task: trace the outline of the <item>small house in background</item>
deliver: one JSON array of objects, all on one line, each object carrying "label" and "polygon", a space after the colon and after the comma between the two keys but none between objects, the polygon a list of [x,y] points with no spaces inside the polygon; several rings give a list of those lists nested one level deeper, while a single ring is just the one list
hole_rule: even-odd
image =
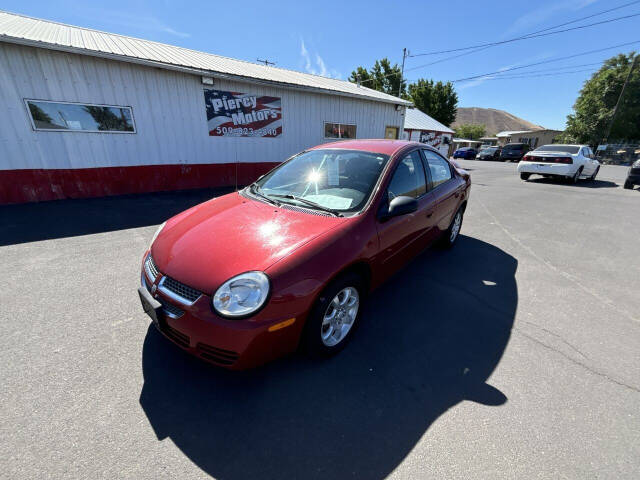
[{"label": "small house in background", "polygon": [[482,143],[482,145],[487,145],[496,146],[498,143],[498,139],[497,137],[493,137],[485,136],[486,137],[482,137],[479,139]]},{"label": "small house in background", "polygon": [[528,145],[533,149],[546,144],[551,144],[558,135],[563,132],[559,130],[542,129],[538,130],[510,131],[499,132],[496,136],[498,140],[498,145],[503,146],[509,143],[524,143]]},{"label": "small house in background", "polygon": [[458,138],[453,138],[452,141],[453,146],[451,154],[452,152],[460,148],[467,147],[478,149],[483,142],[479,140],[466,139]]},{"label": "small house in background", "polygon": [[404,126],[404,139],[424,143],[432,146],[438,150],[443,156],[448,156],[453,137],[454,131],[429,116],[416,108],[407,108],[405,115]]}]

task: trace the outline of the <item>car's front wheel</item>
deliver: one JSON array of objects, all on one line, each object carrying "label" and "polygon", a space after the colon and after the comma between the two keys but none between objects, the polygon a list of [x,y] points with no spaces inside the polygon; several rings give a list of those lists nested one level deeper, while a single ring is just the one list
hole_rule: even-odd
[{"label": "car's front wheel", "polygon": [[625,181],[623,188],[626,189],[633,189],[634,186],[633,183],[627,180],[628,181]]},{"label": "car's front wheel", "polygon": [[306,322],[303,341],[307,352],[313,356],[329,356],[338,352],[347,344],[353,333],[360,316],[364,291],[362,279],[357,274],[346,274],[333,281],[324,291],[318,299]]},{"label": "car's front wheel", "polygon": [[598,166],[594,172],[589,179],[591,181],[595,181],[596,177],[599,172],[600,167]]},{"label": "car's front wheel", "polygon": [[524,173],[520,173],[520,178],[525,181],[526,181],[530,178],[531,174],[530,173],[526,173],[522,172]]}]

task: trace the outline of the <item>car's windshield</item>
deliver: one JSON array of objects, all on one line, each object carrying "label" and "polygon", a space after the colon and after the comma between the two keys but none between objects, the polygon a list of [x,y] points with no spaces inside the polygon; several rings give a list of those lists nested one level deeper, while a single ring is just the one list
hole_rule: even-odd
[{"label": "car's windshield", "polygon": [[[381,154],[353,150],[323,149],[305,152],[293,158],[265,176],[256,183],[261,193],[278,201],[313,208],[312,202],[326,209],[348,212],[360,210],[366,203],[389,157]],[[295,199],[296,197],[307,201],[300,201]]]},{"label": "car's windshield", "polygon": [[565,153],[574,154],[578,153],[580,146],[564,145],[555,145],[544,145],[536,149],[535,152],[561,152]]},{"label": "car's windshield", "polygon": [[508,150],[506,151],[515,150],[522,150],[523,148],[523,144],[514,144],[510,145],[508,144],[503,147],[503,150]]},{"label": "car's windshield", "polygon": [[479,153],[493,153],[498,150],[496,149],[498,148],[493,148],[489,147],[491,148],[486,148],[480,151],[482,152]]}]

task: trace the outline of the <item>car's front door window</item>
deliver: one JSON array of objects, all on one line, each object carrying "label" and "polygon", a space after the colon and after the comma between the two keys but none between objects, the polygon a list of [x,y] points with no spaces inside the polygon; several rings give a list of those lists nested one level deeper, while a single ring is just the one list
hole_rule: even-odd
[{"label": "car's front door window", "polygon": [[426,192],[426,183],[424,171],[422,166],[419,152],[417,150],[410,153],[399,162],[387,190],[388,192],[389,200],[399,196],[406,196],[414,198],[418,198]]}]

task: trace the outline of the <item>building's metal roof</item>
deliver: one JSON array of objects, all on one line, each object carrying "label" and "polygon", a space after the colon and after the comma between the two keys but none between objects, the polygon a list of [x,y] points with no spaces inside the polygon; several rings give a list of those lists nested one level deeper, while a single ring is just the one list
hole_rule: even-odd
[{"label": "building's metal roof", "polygon": [[447,133],[454,133],[454,131],[429,116],[416,108],[407,108],[405,114],[404,129],[421,130],[426,130]]},{"label": "building's metal roof", "polygon": [[412,105],[408,101],[349,82],[285,69],[266,66],[157,42],[68,25],[6,12],[0,10],[0,41],[100,57],[205,75],[223,77],[295,88],[355,97],[365,98],[370,100],[403,105]]},{"label": "building's metal roof", "polygon": [[499,138],[507,137],[511,136],[515,134],[525,133],[532,132],[532,130],[521,130],[519,131],[503,131],[496,134],[496,137]]}]

